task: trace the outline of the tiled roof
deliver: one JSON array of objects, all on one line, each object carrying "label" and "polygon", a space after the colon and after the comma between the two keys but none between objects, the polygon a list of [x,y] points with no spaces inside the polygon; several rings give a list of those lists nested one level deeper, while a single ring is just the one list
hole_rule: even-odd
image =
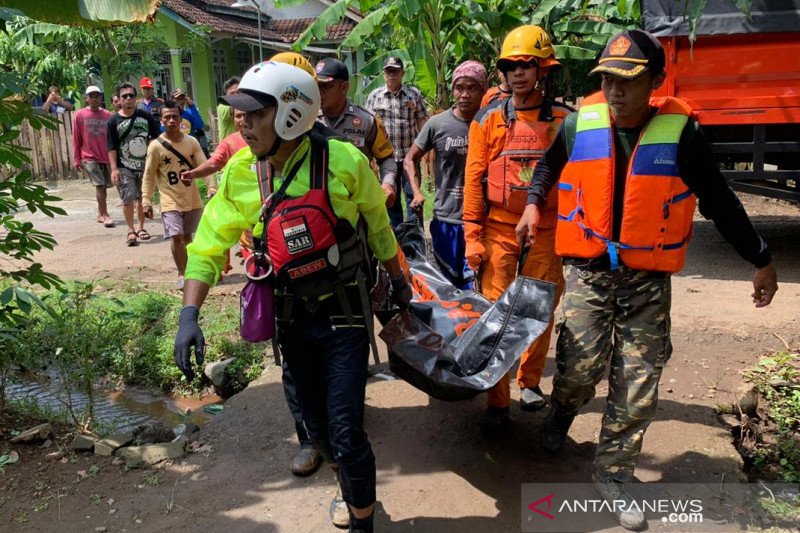
[{"label": "tiled roof", "polygon": [[[207,6],[229,7],[234,0],[162,0],[162,5],[170,9],[191,23],[206,25],[216,32],[228,33],[234,36],[258,38],[258,24],[256,19],[246,16],[242,17],[214,12],[207,10]],[[316,19],[304,18],[302,19],[271,19],[262,23],[262,39],[291,43]],[[329,27],[325,41],[340,41],[351,31],[355,24],[351,19],[345,19],[340,22]]]},{"label": "tiled roof", "polygon": [[[314,22],[315,18],[305,18],[301,19],[273,19],[269,21],[267,27],[271,32],[280,36],[283,41],[290,42],[295,41],[306,28]],[[345,19],[337,23],[330,26],[325,40],[338,41],[344,39],[355,26],[355,22],[349,19]]]}]

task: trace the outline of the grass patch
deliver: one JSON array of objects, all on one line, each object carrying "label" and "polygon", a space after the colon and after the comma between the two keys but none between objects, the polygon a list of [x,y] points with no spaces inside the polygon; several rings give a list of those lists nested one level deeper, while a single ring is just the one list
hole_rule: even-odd
[{"label": "grass patch", "polygon": [[[189,385],[173,361],[173,348],[181,302],[178,296],[145,289],[133,283],[116,288],[78,282],[69,284],[66,293],[51,292],[41,296],[49,310],[33,309],[29,320],[9,336],[0,339],[0,352],[4,352],[4,361],[30,369],[45,369],[57,366],[68,369],[68,377],[79,379],[85,373],[95,382],[103,380],[141,386],[153,391],[170,393],[175,390],[190,392],[200,386],[199,379]],[[243,342],[239,336],[239,299],[228,295],[208,298],[201,314],[200,324],[207,340],[206,361],[213,361],[229,357],[241,357],[240,368],[263,368],[264,346]],[[31,411],[34,406],[22,406]]]},{"label": "grass patch", "polygon": [[762,434],[752,454],[752,464],[764,477],[793,482],[800,482],[800,355],[786,351],[760,360],[756,366],[748,370],[745,375],[755,386],[765,404],[767,419],[762,421]]}]

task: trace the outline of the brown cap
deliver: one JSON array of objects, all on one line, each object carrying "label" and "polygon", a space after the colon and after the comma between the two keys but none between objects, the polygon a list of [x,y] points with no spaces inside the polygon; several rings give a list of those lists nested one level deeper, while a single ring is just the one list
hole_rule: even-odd
[{"label": "brown cap", "polygon": [[658,74],[664,70],[665,62],[665,54],[661,43],[649,33],[642,30],[634,29],[625,31],[612,37],[602,53],[597,66],[589,74],[606,73],[629,79],[635,79],[647,71]]}]

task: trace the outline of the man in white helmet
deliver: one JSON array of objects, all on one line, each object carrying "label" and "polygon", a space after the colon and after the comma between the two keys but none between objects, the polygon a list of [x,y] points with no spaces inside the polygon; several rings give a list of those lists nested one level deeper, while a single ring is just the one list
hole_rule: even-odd
[{"label": "man in white helmet", "polygon": [[[373,321],[368,303],[364,305],[363,254],[357,231],[359,217],[366,221],[367,242],[392,277],[392,300],[401,308],[407,307],[412,295],[397,258],[398,247],[389,223],[384,194],[364,155],[353,144],[327,137],[321,127],[313,128],[321,103],[316,81],[301,68],[267,61],[251,67],[241,80],[238,93],[221,97],[232,107],[246,112],[242,133],[249,147],[236,153],[225,167],[220,188],[207,207],[193,243],[189,248],[183,303],[175,346],[175,361],[190,381],[195,376],[190,357],[193,346],[197,365],[202,363],[205,340],[198,324],[199,310],[211,286],[218,280],[225,261],[225,251],[237,242],[242,231],[254,227],[254,235],[263,241],[262,258],[271,265],[276,296],[277,340],[296,384],[305,426],[327,459],[336,463],[340,486],[351,515],[350,531],[371,532],[375,498],[375,459],[363,428],[364,401],[369,349],[367,322]],[[252,183],[254,162],[268,197],[262,208],[261,193]]]}]

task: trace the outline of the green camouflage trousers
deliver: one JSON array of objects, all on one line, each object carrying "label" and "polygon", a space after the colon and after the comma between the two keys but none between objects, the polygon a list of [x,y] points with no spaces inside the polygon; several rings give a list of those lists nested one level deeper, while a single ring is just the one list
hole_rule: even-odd
[{"label": "green camouflage trousers", "polygon": [[616,271],[595,271],[566,264],[562,315],[557,326],[559,332],[556,352],[557,372],[554,378],[552,401],[554,408],[567,413],[574,413],[594,396],[597,383],[602,379],[610,359],[609,390],[595,460],[596,477],[606,480],[631,481],[645,431],[656,413],[659,380],[665,363],[671,354],[670,329],[671,282],[669,275],[633,270],[622,266]]}]

